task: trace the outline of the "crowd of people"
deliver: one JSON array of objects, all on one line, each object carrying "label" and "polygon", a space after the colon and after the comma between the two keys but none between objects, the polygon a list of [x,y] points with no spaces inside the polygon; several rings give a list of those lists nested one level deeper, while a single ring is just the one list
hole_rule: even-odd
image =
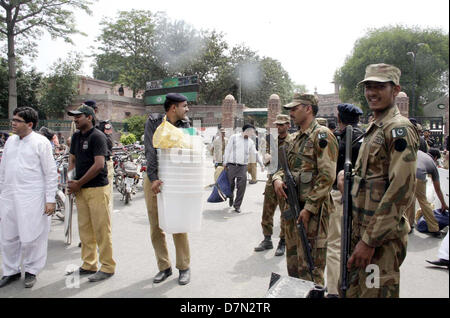
[{"label": "crowd of people", "polygon": [[[301,221],[305,225],[314,260],[313,281],[324,285],[326,275],[328,298],[339,297],[340,292],[338,283],[340,275],[342,199],[343,188],[339,186],[339,174],[344,168],[346,126],[352,126],[352,154],[351,161],[354,168],[352,195],[353,212],[352,253],[347,269],[354,278],[346,294],[347,297],[399,297],[399,268],[406,254],[407,235],[412,232],[422,214],[428,226],[428,234],[439,238],[443,235],[434,215],[432,203],[427,201],[426,193],[427,175],[430,175],[435,192],[440,202],[440,211],[448,213],[448,207],[441,189],[438,168],[448,168],[449,143],[447,137],[445,143],[446,148],[443,157],[428,129],[423,130],[415,119],[401,116],[394,100],[400,90],[400,70],[394,66],[382,64],[368,66],[365,78],[359,85],[363,86],[373,119],[365,129],[360,124],[361,108],[351,104],[337,104],[337,125],[322,118],[317,118],[318,102],[314,95],[296,94],[292,102],[284,106],[290,116],[279,114],[276,121],[277,136],[268,133],[264,153],[259,152],[254,148],[255,126],[245,125],[242,133],[226,138],[224,129],[220,128],[210,147],[216,169],[215,180],[223,169],[227,170],[232,191],[236,179],[237,185],[236,197],[232,193],[229,202],[239,214],[245,191],[246,175],[252,153],[255,158],[263,157],[264,165],[268,166],[273,158],[279,158],[282,147],[286,148],[290,168],[298,182],[298,198],[303,208],[297,220],[282,215],[288,209],[283,170],[278,163],[275,169],[267,173],[261,222],[262,232],[264,238],[254,250],[258,252],[274,248],[272,241],[274,212],[278,206],[281,211],[279,241],[274,256],[284,255],[286,249],[287,271],[289,276],[311,280],[305,253],[295,226]],[[383,281],[380,289],[368,289],[364,284],[367,274],[364,270],[371,262],[376,264],[392,279]],[[439,251],[447,249],[447,256],[436,261],[427,261],[433,264],[448,266],[448,237]],[[291,119],[298,128],[298,132],[289,135]],[[237,145],[235,139],[240,137],[242,143]],[[416,198],[421,209],[416,211]],[[255,179],[250,175],[249,184]]]},{"label": "crowd of people", "polygon": [[[443,211],[448,209],[440,184],[436,163],[440,157],[425,129],[422,137],[417,122],[400,115],[394,99],[400,91],[400,70],[393,65],[374,64],[367,67],[364,79],[360,82],[373,117],[367,128],[363,129],[358,122],[363,110],[352,104],[337,104],[338,117],[337,124],[332,126],[317,117],[319,106],[317,97],[310,94],[295,94],[291,103],[283,106],[289,115],[278,114],[275,121],[276,133],[260,134],[252,124],[245,124],[240,132],[228,136],[222,127],[209,147],[216,168],[215,179],[222,170],[226,171],[232,194],[228,199],[228,205],[240,214],[247,185],[257,183],[257,163],[263,172],[267,170],[261,221],[263,239],[254,249],[255,253],[274,248],[272,241],[275,211],[280,210],[280,234],[275,256],[285,255],[288,276],[312,281],[328,289],[327,297],[399,297],[400,267],[406,256],[407,239],[418,219],[415,209],[416,197],[432,236],[441,237],[441,230],[434,220],[433,209],[425,195],[426,175],[430,174]],[[69,154],[69,170],[75,175],[68,183],[68,194],[74,195],[78,213],[78,225],[81,244],[81,267],[67,274],[89,275],[89,282],[103,281],[114,275],[116,265],[111,237],[112,185],[112,143],[110,122],[98,120],[98,108],[95,101],[88,101],[68,114],[74,118],[70,138],[65,141],[45,127],[36,132],[37,112],[29,107],[17,108],[11,121],[13,134],[6,142],[0,166],[0,240],[3,276],[0,281],[0,289],[21,278],[21,268],[25,270],[25,287],[32,287],[46,263],[50,217],[55,211],[55,195],[57,187],[57,177],[53,152],[61,152]],[[158,271],[153,279],[153,283],[161,283],[173,274],[164,231],[159,226],[157,195],[161,190],[162,182],[159,178],[157,152],[153,144],[153,135],[164,118],[177,128],[189,128],[187,99],[183,95],[171,93],[166,95],[163,114],[150,114],[145,125],[144,142],[147,167],[144,183],[145,200],[150,226],[151,241],[157,261]],[[351,189],[353,221],[349,259],[345,267],[351,278],[345,291],[339,286],[341,255],[341,220],[343,213],[343,172],[346,144],[345,131],[348,126],[353,127],[352,147],[353,180]],[[183,286],[190,282],[190,253],[188,233],[172,234],[176,252],[175,266],[179,272],[178,283]],[[369,274],[366,269],[369,264],[376,264],[383,274],[378,289],[367,286],[366,279]],[[289,172],[297,183],[295,191],[299,209],[289,206],[286,177]],[[445,266],[445,253],[440,253],[437,263]],[[298,234],[299,225],[304,228],[306,241]],[[280,166],[281,157],[286,157],[287,166]],[[445,162],[448,168],[448,137]],[[292,133],[291,122],[299,129]],[[448,250],[448,237],[443,242]]]}]

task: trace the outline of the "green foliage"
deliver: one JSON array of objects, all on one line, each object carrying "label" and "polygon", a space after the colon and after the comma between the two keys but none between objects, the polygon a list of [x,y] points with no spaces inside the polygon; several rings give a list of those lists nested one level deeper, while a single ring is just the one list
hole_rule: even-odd
[{"label": "green foliage", "polygon": [[66,60],[59,59],[52,65],[50,75],[45,79],[42,91],[41,103],[41,109],[44,111],[48,118],[57,118],[62,116],[66,107],[70,105],[74,96],[77,94],[78,74],[82,65],[82,58],[80,54],[70,53]]},{"label": "green foliage", "polygon": [[105,18],[101,21],[102,31],[101,35],[97,38],[99,53],[95,54],[96,62],[94,69],[94,73],[98,79],[106,80],[123,84],[132,88],[134,98],[139,90],[145,88],[146,81],[150,80],[149,73],[153,77],[163,76],[161,68],[156,61],[155,53],[153,48],[155,21],[160,17],[157,15],[153,15],[149,10],[134,10],[128,11],[119,11],[116,19],[112,21],[109,18]]},{"label": "green foliage", "polygon": [[346,60],[344,64],[335,74],[335,79],[341,86],[340,97],[343,101],[355,102],[367,110],[367,104],[361,87],[357,87],[357,83],[363,79],[367,65],[375,63],[385,63],[394,65],[400,68],[402,75],[400,81],[403,90],[411,97],[413,85],[413,58],[406,52],[414,52],[416,56],[416,86],[415,91],[416,105],[422,106],[445,94],[448,89],[449,45],[449,35],[438,29],[422,29],[415,27],[410,28],[401,26],[389,26],[370,30],[367,35],[357,40],[352,53]]},{"label": "green foliage", "polygon": [[200,86],[198,104],[221,104],[225,95],[232,94],[237,100],[241,88],[242,101],[248,106],[265,107],[271,94],[277,93],[284,103],[292,98],[293,86],[288,74],[277,60],[266,57],[260,57],[246,46],[236,46],[230,50],[222,33],[206,30],[199,31],[183,21],[170,21],[164,13],[153,14],[149,11],[139,10],[119,11],[115,20],[102,20],[102,33],[97,40],[100,44],[95,58],[94,73],[96,78],[123,84],[132,88],[136,94],[138,90],[145,90],[146,81],[197,74]]},{"label": "green foliage", "polygon": [[145,129],[145,125],[147,118],[148,117],[144,116],[135,115],[124,120],[124,123],[126,123],[128,128],[128,132],[129,132],[140,139],[143,134]]},{"label": "green foliage", "polygon": [[[40,107],[40,98],[39,94],[43,84],[43,74],[33,69],[27,71],[19,67],[17,74],[17,90],[18,94],[17,99],[18,103],[18,107],[22,107],[26,106],[34,108],[38,110],[40,120],[41,119],[45,119],[45,114]],[[0,118],[8,118],[8,68],[7,61],[0,57]]]},{"label": "green foliage", "polygon": [[75,27],[75,18],[72,9],[79,9],[91,15],[89,7],[93,1],[87,0],[66,0],[62,1],[58,0],[16,0],[14,1],[0,1],[0,42],[6,39],[7,45],[7,51],[9,75],[9,80],[11,84],[8,90],[9,94],[8,109],[9,115],[12,116],[12,111],[17,105],[17,84],[16,80],[17,76],[16,56],[27,55],[32,57],[36,57],[37,42],[45,31],[53,38],[61,38],[69,43],[73,43],[71,37],[74,34],[80,33]]},{"label": "green foliage", "polygon": [[134,134],[130,133],[126,134],[122,134],[120,138],[120,142],[124,145],[128,145],[133,144],[136,142],[136,136]]}]

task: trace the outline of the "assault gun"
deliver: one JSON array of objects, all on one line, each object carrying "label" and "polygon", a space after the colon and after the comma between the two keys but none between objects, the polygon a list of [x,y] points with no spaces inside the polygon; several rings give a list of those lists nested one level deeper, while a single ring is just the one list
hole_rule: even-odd
[{"label": "assault gun", "polygon": [[345,147],[344,177],[344,192],[342,196],[343,200],[343,214],[341,228],[341,266],[340,273],[341,281],[340,288],[342,297],[345,298],[349,283],[347,265],[350,256],[352,224],[352,200],[351,193],[352,179],[351,181],[352,173],[352,145],[353,129],[351,125],[346,126]]},{"label": "assault gun", "polygon": [[[289,168],[287,158],[286,151],[286,147],[282,146],[280,149],[280,155],[279,162],[281,166],[285,173],[285,183],[287,187],[287,193],[288,201],[290,209],[283,212],[283,216],[286,220],[293,219],[298,220],[300,213],[304,207],[304,204],[301,204],[298,199],[297,185]],[[300,237],[304,253],[305,253],[306,259],[311,277],[311,279],[314,283],[313,273],[314,267],[314,263],[311,254],[312,249],[308,241],[307,234],[302,221],[299,221],[297,225],[298,232]]]}]

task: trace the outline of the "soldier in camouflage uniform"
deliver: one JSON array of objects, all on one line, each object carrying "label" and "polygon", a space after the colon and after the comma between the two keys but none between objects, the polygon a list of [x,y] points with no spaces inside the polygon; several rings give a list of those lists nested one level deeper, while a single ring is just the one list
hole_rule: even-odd
[{"label": "soldier in camouflage uniform", "polygon": [[349,287],[346,297],[399,297],[400,267],[406,256],[407,246],[407,235],[410,230],[410,226],[404,214],[412,198],[416,176],[416,161],[419,139],[416,127],[406,118],[401,115],[395,103],[395,99],[401,89],[399,82],[401,72],[397,67],[385,64],[372,64],[367,67],[364,80],[359,83],[364,85],[365,96],[374,117],[369,126],[360,149],[355,168],[355,174],[352,187],[353,223],[351,255],[347,265],[349,272]]},{"label": "soldier in camouflage uniform", "polygon": [[[273,219],[276,208],[279,206],[281,212],[284,211],[284,200],[278,200],[273,187],[272,180],[272,175],[277,171],[279,166],[278,161],[279,155],[275,154],[272,158],[271,153],[274,153],[289,140],[290,136],[288,130],[290,127],[290,118],[288,115],[278,114],[275,123],[278,131],[278,136],[275,142],[271,142],[266,149],[267,155],[269,159],[266,165],[269,165],[268,178],[265,186],[262,219],[261,223],[263,231],[264,239],[254,250],[258,252],[273,248],[271,237],[273,233]],[[283,219],[280,214],[280,240],[274,256],[280,256],[284,255],[285,249],[285,241],[284,218]]]},{"label": "soldier in camouflage uniform", "polygon": [[[330,194],[332,186],[336,177],[336,164],[338,153],[338,146],[336,138],[330,130],[326,127],[319,125],[315,118],[318,110],[318,101],[314,95],[306,94],[294,94],[294,101],[284,106],[288,110],[295,123],[300,130],[293,134],[287,145],[287,156],[289,168],[297,182],[298,188],[299,200],[303,208],[299,216],[303,223],[307,232],[308,240],[312,249],[312,256],[315,266],[313,277],[315,283],[324,286],[324,271],[326,260],[328,226],[329,216],[334,210],[334,205]],[[287,267],[289,276],[310,280],[308,267],[296,225],[299,220],[291,219],[285,221]],[[283,181],[284,172],[281,168],[273,177],[274,188],[277,195],[282,198],[287,198],[284,189],[285,185]]]}]

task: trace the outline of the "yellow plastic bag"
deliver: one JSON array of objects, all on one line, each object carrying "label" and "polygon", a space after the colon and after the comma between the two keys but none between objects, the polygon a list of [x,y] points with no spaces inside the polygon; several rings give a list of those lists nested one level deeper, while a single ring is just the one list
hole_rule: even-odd
[{"label": "yellow plastic bag", "polygon": [[160,126],[156,130],[153,136],[153,144],[154,148],[166,149],[171,148],[192,148],[190,141],[182,131],[170,123],[165,116]]}]

